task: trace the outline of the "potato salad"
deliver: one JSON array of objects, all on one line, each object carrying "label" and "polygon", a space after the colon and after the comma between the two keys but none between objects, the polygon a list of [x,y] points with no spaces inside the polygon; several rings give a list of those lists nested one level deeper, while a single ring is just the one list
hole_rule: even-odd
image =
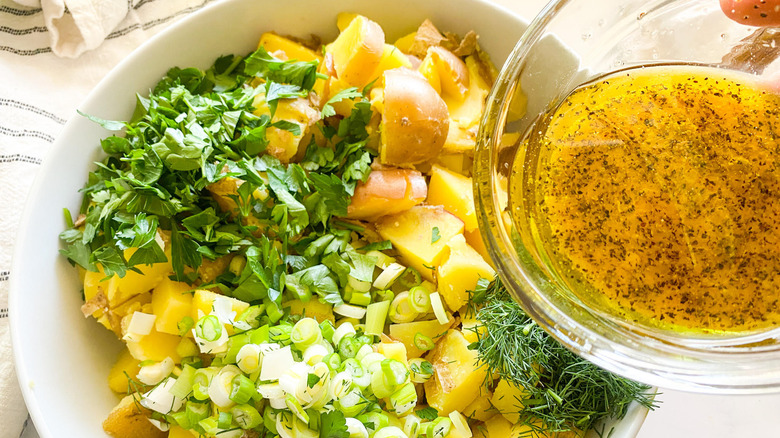
[{"label": "potato salad", "polygon": [[496,70],[472,31],[462,37],[439,31],[429,20],[390,45],[380,25],[367,17],[343,12],[338,18],[339,35],[334,41],[302,40],[271,32],[262,35],[257,50],[245,56],[222,56],[208,69],[173,67],[146,96],[139,95],[131,120],[118,122],[85,115],[114,133],[100,143],[107,156],[87,177],[82,208],[75,215],[67,211],[62,253],[78,268],[83,278],[84,313],[115,334],[125,346],[108,376],[108,385],[118,396],[118,403],[102,426],[113,437],[443,438],[545,436],[561,431],[578,434],[593,421],[550,426],[523,406],[529,404],[528,390],[482,363],[478,346],[488,340],[473,295],[488,293],[495,276],[477,225],[470,172],[478,125]]}]

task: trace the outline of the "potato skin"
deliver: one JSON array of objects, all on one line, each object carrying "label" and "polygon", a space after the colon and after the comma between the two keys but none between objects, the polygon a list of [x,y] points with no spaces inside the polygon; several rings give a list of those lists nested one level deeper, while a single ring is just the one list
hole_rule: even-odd
[{"label": "potato skin", "polygon": [[731,19],[741,24],[752,26],[773,26],[780,25],[780,0],[720,0],[720,5],[723,12]]},{"label": "potato skin", "polygon": [[380,161],[385,165],[406,166],[416,164],[435,158],[441,150],[447,137],[449,126],[449,113],[444,101],[430,84],[420,73],[404,68],[387,70],[384,74],[384,107],[382,117],[382,141],[380,147]]}]

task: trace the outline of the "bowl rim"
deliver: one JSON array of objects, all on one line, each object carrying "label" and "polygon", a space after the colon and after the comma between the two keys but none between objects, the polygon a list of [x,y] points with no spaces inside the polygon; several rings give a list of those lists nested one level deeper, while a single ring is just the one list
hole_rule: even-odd
[{"label": "bowl rim", "polygon": [[[502,217],[505,212],[495,191],[498,181],[494,169],[511,99],[520,83],[524,61],[534,45],[543,39],[550,23],[566,6],[577,0],[552,0],[535,18],[518,42],[501,71],[489,96],[486,110],[481,121],[475,154],[474,189],[479,224],[486,247],[496,265],[498,274],[510,292],[522,306],[545,330],[571,350],[610,371],[655,386],[693,392],[720,394],[760,394],[780,391],[780,346],[765,348],[748,345],[758,336],[776,338],[778,328],[756,335],[739,336],[739,345],[735,347],[733,339],[727,341],[700,337],[682,337],[689,345],[679,345],[673,337],[652,339],[630,330],[570,300],[565,303],[565,308],[545,294],[534,279],[534,267],[520,260],[510,235],[515,225],[506,225]],[[589,324],[580,322],[570,309],[587,313]]]}]

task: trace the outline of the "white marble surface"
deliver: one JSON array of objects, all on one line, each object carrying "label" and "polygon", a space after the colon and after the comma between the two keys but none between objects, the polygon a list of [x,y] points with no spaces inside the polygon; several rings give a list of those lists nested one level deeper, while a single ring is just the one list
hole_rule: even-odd
[{"label": "white marble surface", "polygon": [[[660,408],[649,414],[644,425],[637,438],[689,438],[780,437],[780,395],[752,396],[718,396],[695,394],[666,390],[662,390],[662,394],[658,398],[661,402]],[[493,0],[497,3],[526,17],[532,17],[544,6],[546,0]],[[21,438],[39,438],[32,427],[27,427]]]}]

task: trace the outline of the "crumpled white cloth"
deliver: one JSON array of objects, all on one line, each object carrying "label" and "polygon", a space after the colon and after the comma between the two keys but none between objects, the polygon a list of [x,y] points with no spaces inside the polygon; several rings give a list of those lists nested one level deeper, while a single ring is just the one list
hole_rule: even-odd
[{"label": "crumpled white cloth", "polygon": [[[0,0],[0,438],[19,438],[28,415],[15,374],[9,327],[9,280],[13,275],[11,261],[18,224],[28,192],[49,148],[68,119],[77,115],[75,110],[93,87],[118,63],[140,44],[175,20],[199,9],[213,0]],[[24,436],[32,438],[36,436],[35,430],[28,426]]]},{"label": "crumpled white cloth", "polygon": [[50,34],[50,45],[54,53],[59,56],[71,58],[77,57],[86,51],[97,48],[109,34],[126,16],[130,5],[127,0],[16,0],[17,3],[30,7],[41,7],[45,24]]}]

